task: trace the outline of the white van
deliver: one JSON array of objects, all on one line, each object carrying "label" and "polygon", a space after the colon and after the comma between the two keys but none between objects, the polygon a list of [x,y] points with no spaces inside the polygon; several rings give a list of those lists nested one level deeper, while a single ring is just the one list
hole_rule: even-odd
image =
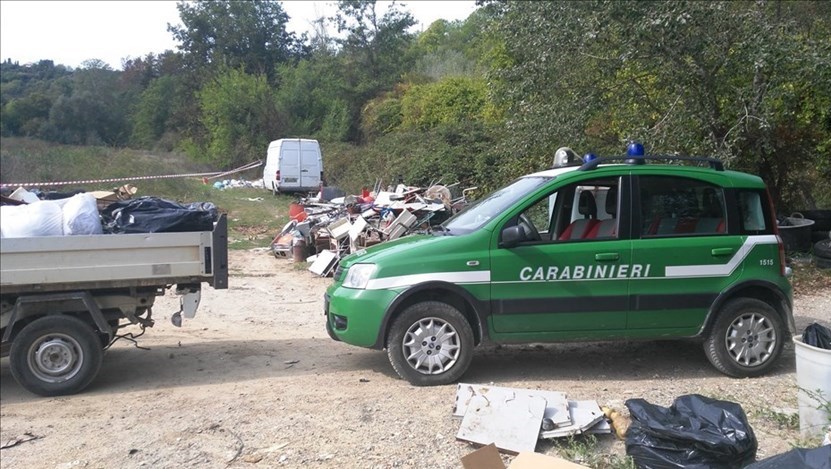
[{"label": "white van", "polygon": [[273,140],[268,147],[264,168],[263,179],[264,187],[275,194],[279,192],[306,192],[318,190],[323,180],[323,167],[320,146],[317,140],[296,138]]}]

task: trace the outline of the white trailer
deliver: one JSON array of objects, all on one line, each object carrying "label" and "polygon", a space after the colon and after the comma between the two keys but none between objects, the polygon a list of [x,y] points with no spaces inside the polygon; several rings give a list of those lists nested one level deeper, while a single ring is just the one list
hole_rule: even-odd
[{"label": "white trailer", "polygon": [[45,396],[65,395],[79,392],[94,380],[101,366],[104,352],[118,336],[117,330],[130,326],[137,326],[143,330],[153,326],[152,307],[156,298],[175,285],[181,307],[171,318],[175,325],[180,326],[182,317],[193,318],[199,303],[202,284],[206,283],[217,290],[228,287],[227,242],[227,219],[221,214],[212,231],[196,232],[61,236],[0,239],[0,356],[9,356],[12,374],[22,386],[33,393]]}]

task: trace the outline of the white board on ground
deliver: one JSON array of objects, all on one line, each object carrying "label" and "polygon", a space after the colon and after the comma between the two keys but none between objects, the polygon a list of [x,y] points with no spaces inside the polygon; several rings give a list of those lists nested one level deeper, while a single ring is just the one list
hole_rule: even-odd
[{"label": "white board on ground", "polygon": [[456,401],[453,415],[457,417],[463,417],[467,409],[469,401],[474,395],[479,394],[485,395],[490,399],[492,395],[497,398],[519,392],[543,397],[547,401],[544,418],[549,420],[557,427],[570,425],[571,421],[566,394],[562,392],[541,390],[521,389],[462,383],[459,383],[457,387]]},{"label": "white board on ground", "polygon": [[604,415],[597,402],[593,400],[579,401],[569,400],[568,403],[572,424],[552,430],[540,432],[539,438],[555,438],[576,435],[584,433],[600,423],[604,420]]},{"label": "white board on ground", "polygon": [[524,451],[534,452],[546,404],[545,398],[519,392],[505,395],[499,398],[476,395],[469,400],[457,437],[458,439],[482,445],[493,443],[501,450],[515,454]]},{"label": "white board on ground", "polygon": [[337,255],[331,251],[326,250],[321,252],[320,252],[315,260],[309,268],[309,271],[319,276],[326,276],[329,272],[337,259]]}]

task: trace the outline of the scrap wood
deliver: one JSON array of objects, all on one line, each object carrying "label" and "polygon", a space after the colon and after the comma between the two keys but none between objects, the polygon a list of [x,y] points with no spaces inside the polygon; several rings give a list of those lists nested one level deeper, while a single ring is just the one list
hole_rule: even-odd
[{"label": "scrap wood", "polygon": [[26,432],[22,435],[11,439],[5,443],[1,447],[0,445],[0,450],[10,448],[26,442],[37,440],[43,438],[43,436],[37,435],[30,432]]}]

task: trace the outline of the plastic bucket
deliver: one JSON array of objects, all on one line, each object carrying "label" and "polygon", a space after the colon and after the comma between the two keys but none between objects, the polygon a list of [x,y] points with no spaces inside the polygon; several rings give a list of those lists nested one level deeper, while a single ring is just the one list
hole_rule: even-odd
[{"label": "plastic bucket", "polygon": [[831,423],[831,416],[826,407],[821,407],[831,401],[831,350],[826,350],[803,343],[801,336],[794,336],[796,363],[796,374],[798,389],[798,408],[801,433],[805,435],[822,434]]},{"label": "plastic bucket", "polygon": [[811,231],[815,221],[808,219],[802,218],[801,213],[799,217],[793,216],[785,218],[778,226],[780,236],[784,244],[785,250],[789,252],[805,252],[809,251],[812,245],[811,238]]}]

